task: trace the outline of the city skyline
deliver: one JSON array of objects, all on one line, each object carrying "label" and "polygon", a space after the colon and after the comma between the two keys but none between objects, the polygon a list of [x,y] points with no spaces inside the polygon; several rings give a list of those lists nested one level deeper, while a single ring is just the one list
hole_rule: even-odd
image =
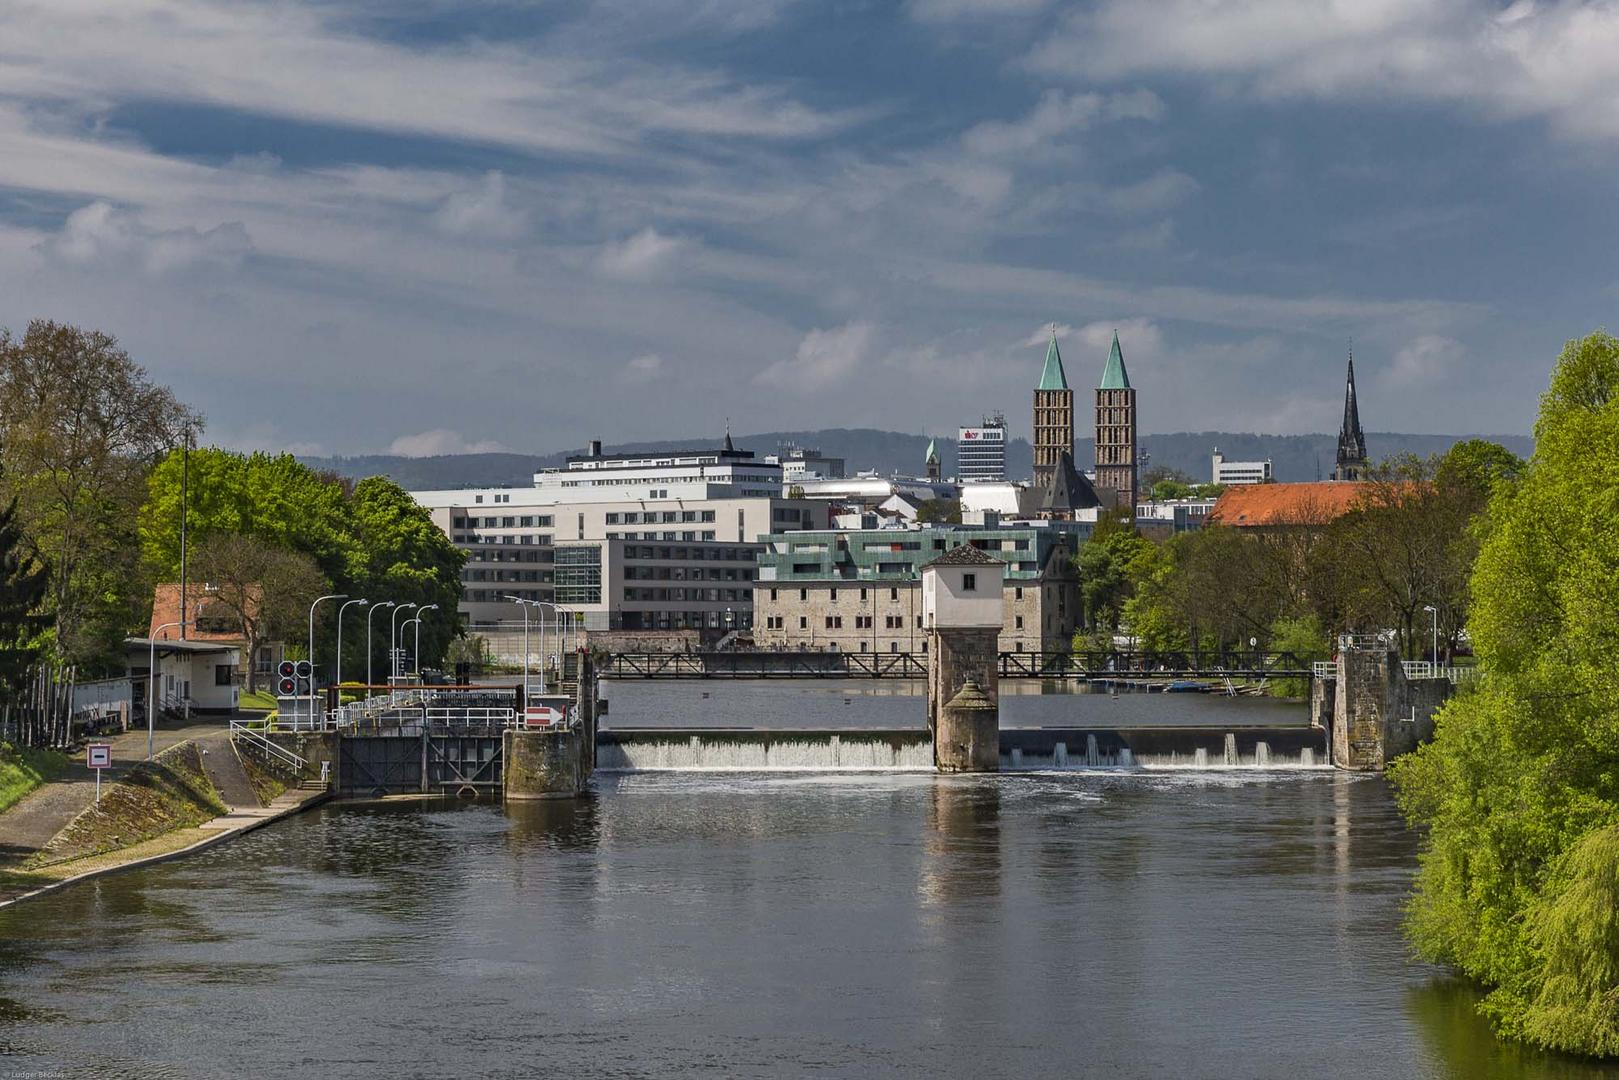
[{"label": "city skyline", "polygon": [[[208,438],[228,446],[330,453],[544,450],[583,443],[608,417],[653,439],[717,429],[726,414],[780,429],[809,413],[840,425],[946,432],[992,405],[1025,437],[1023,397],[1051,321],[1072,361],[1088,372],[1118,328],[1144,387],[1139,430],[1331,431],[1346,341],[1355,339],[1363,405],[1382,430],[1528,432],[1543,368],[1570,335],[1604,323],[1619,291],[1609,260],[1615,215],[1609,196],[1619,75],[1601,59],[1619,32],[1619,15],[1606,8],[1424,5],[1300,21],[1260,0],[1221,9],[1175,4],[1155,30],[1116,0],[1075,12],[1039,1],[919,0],[895,8],[831,10],[795,3],[576,6],[307,3],[233,8],[145,0],[115,8],[24,4],[0,15],[9,61],[0,89],[0,326],[43,316],[105,329],[209,416]],[[1214,33],[1232,17],[1265,23],[1265,35]]]}]

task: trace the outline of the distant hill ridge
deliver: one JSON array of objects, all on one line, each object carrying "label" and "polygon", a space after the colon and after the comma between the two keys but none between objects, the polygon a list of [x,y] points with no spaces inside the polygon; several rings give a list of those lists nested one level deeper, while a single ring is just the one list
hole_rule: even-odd
[{"label": "distant hill ridge", "polygon": [[[1139,442],[1149,457],[1148,467],[1168,465],[1202,482],[1210,479],[1212,453],[1217,446],[1229,460],[1272,460],[1277,481],[1306,481],[1329,476],[1335,460],[1336,434],[1273,435],[1229,432],[1146,434]],[[306,464],[355,479],[385,474],[409,490],[486,486],[527,486],[535,470],[563,466],[568,456],[583,453],[582,447],[545,454],[481,453],[419,457],[388,455],[301,458]],[[872,468],[882,474],[920,475],[929,439],[936,443],[948,476],[955,470],[955,438],[866,429],[833,428],[810,431],[778,431],[734,436],[735,445],[764,457],[789,442],[847,460],[849,472]],[[1368,432],[1368,452],[1374,461],[1404,453],[1425,457],[1444,452],[1458,440],[1477,437],[1497,442],[1519,456],[1530,456],[1534,441],[1523,435],[1441,435]],[[708,437],[611,444],[609,452],[651,452],[717,446],[718,440]],[[1027,440],[1019,438],[1007,444],[1008,475],[1024,479],[1032,473],[1032,450]],[[1076,463],[1088,468],[1095,452],[1092,438],[1076,441]]]}]

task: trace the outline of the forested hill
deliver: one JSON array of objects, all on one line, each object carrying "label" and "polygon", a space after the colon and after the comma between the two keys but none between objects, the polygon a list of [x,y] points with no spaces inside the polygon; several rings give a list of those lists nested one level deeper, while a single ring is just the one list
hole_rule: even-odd
[{"label": "forested hill", "polygon": [[[1152,466],[1164,465],[1181,470],[1198,482],[1210,479],[1210,457],[1216,446],[1231,460],[1272,459],[1278,481],[1302,481],[1330,475],[1336,453],[1336,434],[1278,435],[1222,432],[1147,434],[1140,439]],[[303,459],[307,464],[358,479],[371,475],[387,475],[409,490],[528,484],[535,469],[560,466],[577,448],[545,454],[488,453],[418,457],[376,455]],[[833,429],[736,435],[735,443],[762,456],[789,442],[846,459],[851,473],[861,469],[913,475],[921,473],[929,436],[868,429]],[[1423,457],[1441,452],[1466,435],[1372,433],[1366,435],[1372,460],[1409,452]],[[701,438],[609,445],[609,451],[654,451],[715,445],[715,439]],[[1015,439],[1008,445],[1008,468],[1012,477],[1027,477],[1032,471],[1032,450],[1026,439]],[[1526,458],[1533,449],[1532,439],[1519,435],[1481,435]],[[955,438],[934,436],[948,476],[955,469]],[[1087,437],[1076,444],[1076,460],[1082,469],[1091,466],[1094,442]]]}]

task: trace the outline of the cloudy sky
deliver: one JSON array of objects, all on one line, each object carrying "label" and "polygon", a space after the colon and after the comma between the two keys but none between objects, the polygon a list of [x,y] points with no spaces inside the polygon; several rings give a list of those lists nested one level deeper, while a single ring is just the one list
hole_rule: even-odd
[{"label": "cloudy sky", "polygon": [[1072,382],[1086,388],[1099,376],[1112,328],[1121,332],[1146,432],[1213,429],[1295,432],[1336,429],[1346,342],[1353,338],[1368,429],[1422,432],[1525,432],[1561,342],[1606,323],[1619,301],[1619,6],[1517,0],[1107,0],[1076,7],[1045,0],[275,0],[11,0],[0,6],[0,326],[45,316],[105,329],[209,417],[209,438],[226,445],[343,453],[563,449],[596,435],[609,441],[738,430],[858,425],[940,433],[998,406],[1024,435],[1046,324],[1057,325]]}]

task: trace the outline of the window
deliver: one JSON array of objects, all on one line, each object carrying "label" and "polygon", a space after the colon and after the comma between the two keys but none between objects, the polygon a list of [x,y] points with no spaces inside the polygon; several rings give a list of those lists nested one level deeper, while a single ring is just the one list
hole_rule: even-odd
[{"label": "window", "polygon": [[829,601],[835,603],[838,598],[838,590],[832,587],[829,591]]},{"label": "window", "polygon": [[801,588],[799,591],[799,599],[801,603],[807,601],[807,589]]},{"label": "window", "polygon": [[769,592],[770,600],[772,601],[776,601],[778,597],[776,588],[772,588]]},{"label": "window", "polygon": [[1023,600],[1023,591],[1022,587],[1016,587],[1014,591],[1014,600]]},{"label": "window", "polygon": [[963,573],[962,582],[962,588],[964,592],[976,591],[976,574],[971,572]]},{"label": "window", "polygon": [[866,601],[868,597],[867,596],[867,589],[862,587],[859,591],[859,597],[861,601]]},{"label": "window", "polygon": [[808,629],[808,621],[807,616],[799,616],[799,629]]},{"label": "window", "polygon": [[1024,617],[1018,614],[1015,618],[1015,629],[1020,630],[1024,629]]},{"label": "window", "polygon": [[895,588],[890,588],[890,601],[896,601],[899,599],[899,591],[897,587]]},{"label": "window", "polygon": [[214,685],[219,687],[232,686],[234,679],[234,669],[232,665],[226,664],[214,665],[215,680]]}]

